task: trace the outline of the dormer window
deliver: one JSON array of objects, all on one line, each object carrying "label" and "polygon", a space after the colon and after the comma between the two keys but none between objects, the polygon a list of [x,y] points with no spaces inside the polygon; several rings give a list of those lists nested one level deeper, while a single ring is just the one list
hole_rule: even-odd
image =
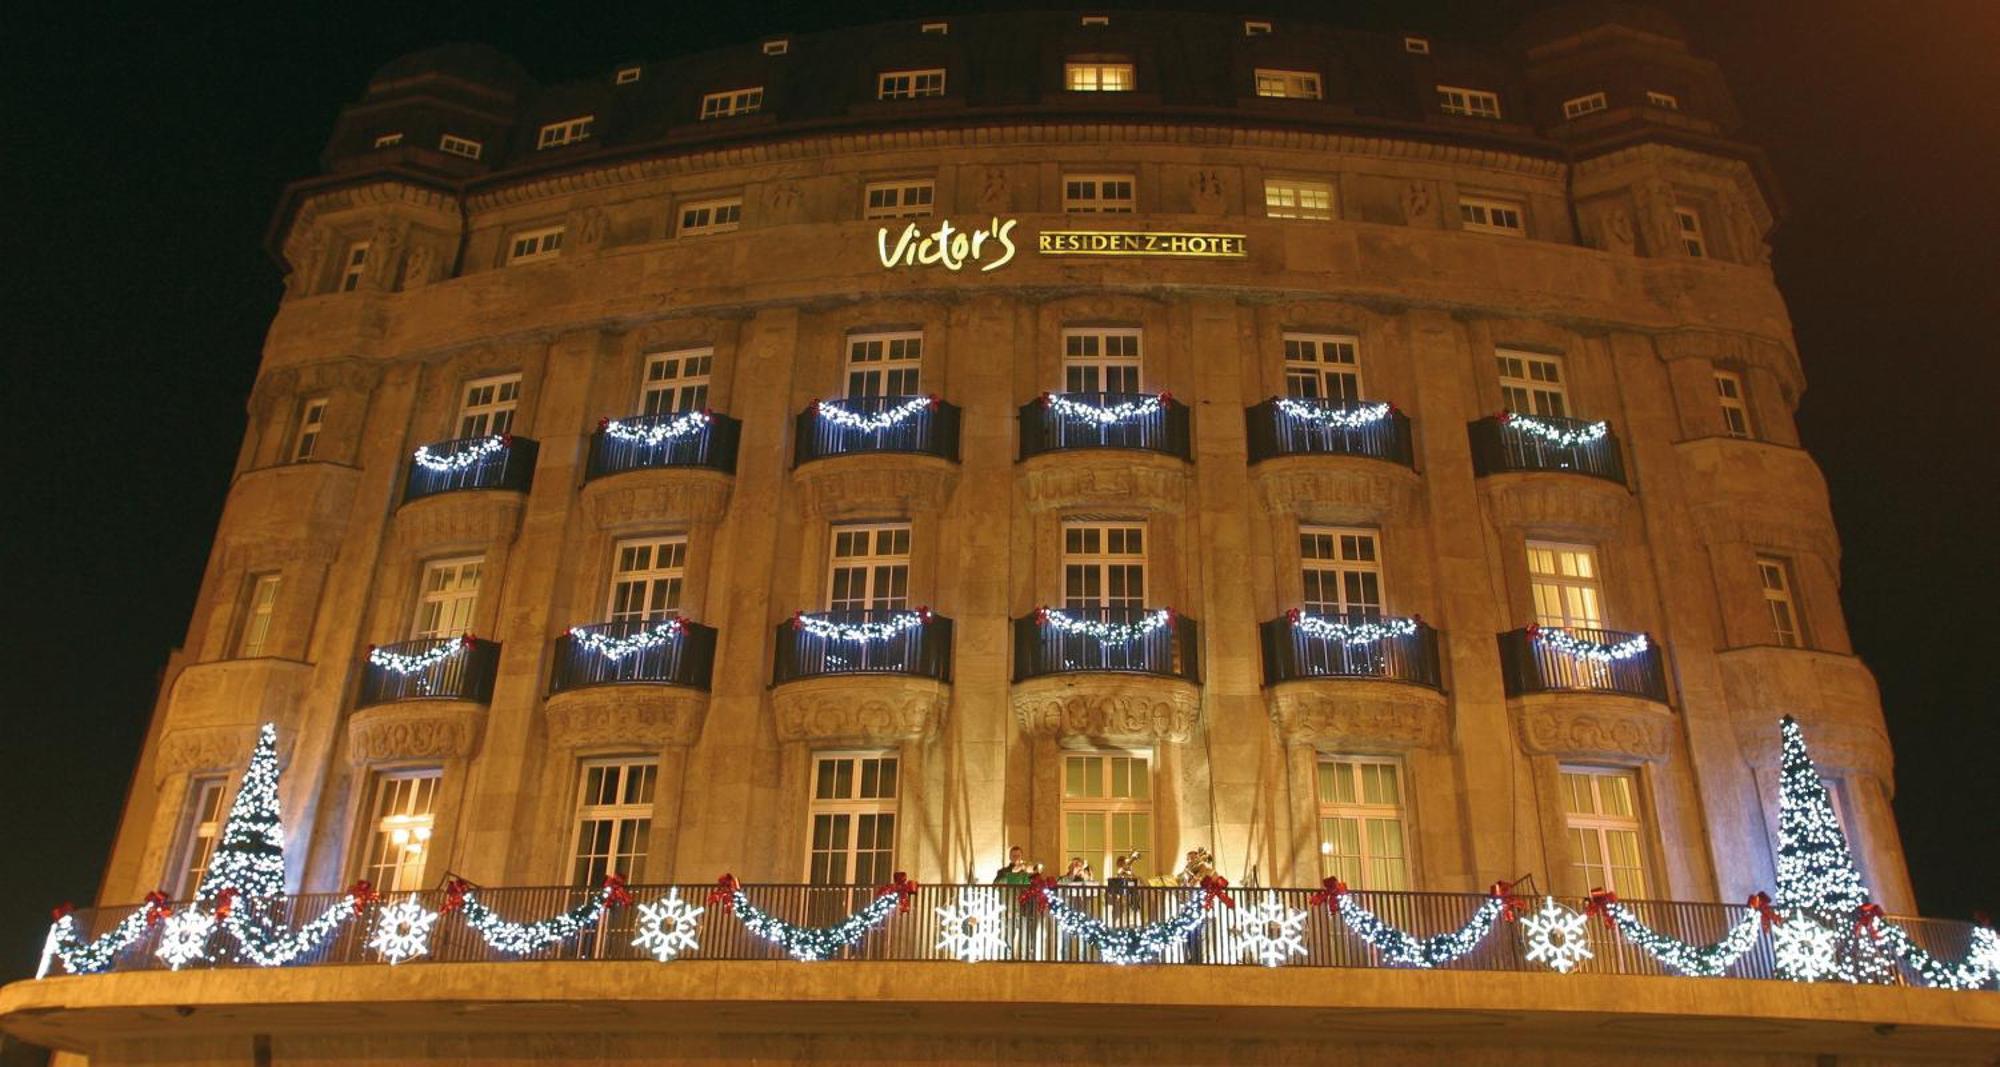
[{"label": "dormer window", "polygon": [[1563,113],[1566,120],[1573,120],[1597,112],[1607,110],[1607,95],[1601,91],[1566,100],[1563,104]]},{"label": "dormer window", "polygon": [[945,96],[946,71],[942,69],[884,71],[878,75],[878,99],[887,100]]},{"label": "dormer window", "polygon": [[1680,106],[1677,96],[1670,94],[1652,90],[1648,90],[1646,94],[1648,106],[1669,110],[1679,110]]},{"label": "dormer window", "polygon": [[1272,23],[1268,21],[1246,20],[1243,24],[1244,33],[1246,37],[1253,37],[1269,35],[1272,31]]},{"label": "dormer window", "polygon": [[637,82],[642,78],[643,68],[639,66],[629,66],[618,69],[614,76],[614,85],[625,85]]},{"label": "dormer window", "polygon": [[1425,37],[1412,35],[1403,37],[1403,46],[1407,53],[1418,55],[1431,55],[1431,41]]},{"label": "dormer window", "polygon": [[1103,92],[1127,92],[1133,90],[1135,83],[1134,65],[1128,62],[1088,59],[1078,59],[1065,63],[1065,87],[1070,91]]},{"label": "dormer window", "polygon": [[1321,78],[1316,72],[1268,69],[1256,69],[1255,74],[1255,85],[1256,95],[1263,97],[1316,100],[1323,99]]},{"label": "dormer window", "polygon": [[707,94],[702,99],[699,116],[702,121],[753,113],[760,110],[764,91],[762,85]]},{"label": "dormer window", "polygon": [[762,47],[762,53],[767,56],[779,56],[787,54],[789,50],[789,40],[784,37],[763,42]]},{"label": "dormer window", "polygon": [[440,138],[439,149],[444,152],[474,160],[480,159],[484,149],[481,142],[448,134]]},{"label": "dormer window", "polygon": [[537,145],[537,149],[546,149],[575,143],[590,138],[594,116],[586,115],[545,125],[540,128]]},{"label": "dormer window", "polygon": [[377,136],[374,140],[373,147],[379,149],[397,146],[402,142],[404,135],[400,131]]},{"label": "dormer window", "polygon": [[1443,85],[1436,85],[1440,110],[1445,114],[1498,120],[1501,116],[1498,94],[1487,91]]}]

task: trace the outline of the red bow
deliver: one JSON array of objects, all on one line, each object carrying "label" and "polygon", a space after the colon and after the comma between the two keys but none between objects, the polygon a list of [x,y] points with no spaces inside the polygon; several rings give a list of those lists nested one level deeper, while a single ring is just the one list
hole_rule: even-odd
[{"label": "red bow", "polygon": [[804,625],[802,620],[803,616],[803,612],[795,612],[792,621],[792,626],[795,631],[802,630]]},{"label": "red bow", "polygon": [[1496,881],[1488,888],[1489,897],[1502,901],[1502,915],[1507,922],[1516,922],[1525,909],[1523,901],[1512,893],[1512,888],[1519,882]]},{"label": "red bow", "polygon": [[59,921],[72,914],[75,910],[74,904],[70,902],[65,902],[51,910],[52,920]]},{"label": "red bow", "polygon": [[615,872],[606,874],[603,882],[602,893],[607,904],[614,907],[628,906],[633,902],[633,898],[627,888],[625,879]]},{"label": "red bow", "polygon": [[1038,874],[1033,876],[1027,886],[1018,896],[1018,902],[1024,911],[1047,911],[1050,905],[1048,890],[1058,884],[1056,878]]},{"label": "red bow", "polygon": [[1340,901],[1349,891],[1347,885],[1336,877],[1323,878],[1321,889],[1313,893],[1309,899],[1309,908],[1317,908],[1323,906],[1331,913],[1336,911]]},{"label": "red bow", "polygon": [[605,431],[612,420],[608,417],[601,417],[598,426],[598,431],[601,432]]},{"label": "red bow", "polygon": [[350,897],[354,914],[358,916],[363,912],[368,905],[380,899],[380,895],[374,888],[370,881],[363,879],[356,882],[348,888],[347,892]]},{"label": "red bow", "polygon": [[1760,914],[1762,929],[1768,931],[1775,925],[1782,925],[1784,921],[1775,908],[1769,895],[1761,891],[1752,894],[1745,903],[1747,907]]},{"label": "red bow", "polygon": [[462,878],[451,878],[447,884],[446,889],[446,897],[440,908],[440,913],[447,913],[459,910],[463,907],[466,898],[472,888],[471,884]]},{"label": "red bow", "polygon": [[1173,400],[1172,392],[1162,391],[1159,395],[1159,402],[1163,407],[1171,404]]},{"label": "red bow", "polygon": [[740,884],[733,874],[726,873],[717,880],[716,887],[710,891],[707,900],[708,906],[719,907],[726,913],[733,913],[736,895],[740,890]]},{"label": "red bow", "polygon": [[1873,939],[1879,939],[1879,931],[1876,924],[1883,917],[1884,913],[1880,905],[1872,901],[1862,905],[1857,909],[1853,932],[1857,936],[1865,930]]},{"label": "red bow", "polygon": [[1170,607],[1165,609],[1167,614],[1166,625],[1170,632],[1177,631],[1178,612],[1174,609]]},{"label": "red bow", "polygon": [[1538,624],[1530,624],[1525,631],[1528,637],[1532,640],[1539,640],[1542,632],[1542,627]]},{"label": "red bow", "polygon": [[513,437],[511,433],[503,433],[501,437],[503,447],[511,448],[513,444]]},{"label": "red bow", "polygon": [[939,407],[941,400],[939,396],[931,393],[928,397],[928,409],[935,410]]},{"label": "red bow", "polygon": [[158,922],[171,915],[172,911],[167,894],[161,890],[155,890],[145,896],[144,901],[147,906],[146,921],[149,925]]},{"label": "red bow", "polygon": [[1201,879],[1200,886],[1204,892],[1203,907],[1208,910],[1218,900],[1231,909],[1236,908],[1236,903],[1226,891],[1229,884],[1227,879],[1219,875],[1211,875]]},{"label": "red bow", "polygon": [[1595,887],[1588,896],[1585,911],[1586,915],[1599,917],[1608,928],[1615,928],[1615,924],[1610,914],[1610,908],[1618,902],[1615,892]]},{"label": "red bow", "polygon": [[1036,607],[1034,618],[1038,628],[1046,626],[1048,618],[1049,609],[1046,606]]},{"label": "red bow", "polygon": [[1041,406],[1045,408],[1049,406],[1051,402],[1051,394],[1048,392],[1042,392],[1038,398]]},{"label": "red bow", "polygon": [[1511,422],[1516,414],[1507,410],[1502,410],[1494,417],[1501,425],[1505,425]]},{"label": "red bow", "polygon": [[896,871],[892,882],[878,887],[875,893],[876,900],[894,893],[898,898],[897,910],[899,914],[908,913],[911,908],[912,901],[919,887],[918,883],[907,876],[906,872]]},{"label": "red bow", "polygon": [[239,894],[238,888],[234,886],[227,886],[222,889],[218,896],[215,911],[215,917],[220,920],[228,918],[232,912],[235,899]]}]

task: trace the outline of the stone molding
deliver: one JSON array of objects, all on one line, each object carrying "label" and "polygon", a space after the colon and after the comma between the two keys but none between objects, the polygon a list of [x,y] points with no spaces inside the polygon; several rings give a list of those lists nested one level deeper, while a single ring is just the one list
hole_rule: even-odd
[{"label": "stone molding", "polygon": [[275,568],[300,562],[324,563],[333,559],[348,523],[359,483],[360,471],[349,465],[327,462],[302,462],[273,465],[242,472],[231,486],[217,536],[223,570],[241,567],[253,569]]},{"label": "stone molding", "polygon": [[550,744],[558,751],[615,746],[647,751],[692,745],[700,733],[708,703],[708,693],[676,686],[631,683],[578,688],[549,696],[544,707]]},{"label": "stone molding", "polygon": [[1152,452],[1121,450],[1082,450],[1045,453],[1020,464],[1019,486],[1030,512],[1050,512],[1076,508],[1103,507],[1137,508],[1150,512],[1181,513],[1185,507],[1191,477],[1188,464],[1176,457]]},{"label": "stone molding", "polygon": [[673,467],[630,471],[585,482],[580,494],[583,510],[599,530],[612,531],[661,523],[680,524],[720,523],[726,512],[733,479],[722,472],[699,468]]},{"label": "stone molding", "polygon": [[1294,517],[1305,523],[1337,525],[1380,525],[1395,522],[1420,523],[1424,506],[1419,476],[1408,467],[1375,459],[1340,455],[1279,456],[1255,464],[1250,470],[1260,499],[1269,514]]},{"label": "stone molding", "polygon": [[1815,762],[1825,766],[1862,772],[1889,783],[1894,761],[1875,680],[1865,664],[1854,656],[1808,649],[1758,646],[1724,650],[1717,655],[1734,728],[1744,758],[1755,768],[1777,768],[1780,751],[1779,716],[1789,712],[1803,723]]},{"label": "stone molding", "polygon": [[846,675],[790,681],[775,688],[771,699],[780,741],[865,746],[888,746],[935,737],[951,702],[951,687],[933,679],[896,675]]},{"label": "stone molding", "polygon": [[1722,502],[1692,507],[1690,511],[1704,543],[1711,545],[1738,543],[1779,550],[1795,555],[1815,555],[1837,567],[1841,556],[1837,532],[1832,528],[1830,516],[1796,509],[1775,509],[1742,497],[1733,496]]},{"label": "stone molding", "polygon": [[1371,679],[1317,679],[1281,683],[1265,690],[1270,717],[1286,742],[1334,751],[1448,751],[1450,733],[1444,694],[1426,687]]},{"label": "stone molding", "polygon": [[260,730],[257,724],[187,728],[171,727],[162,735],[154,765],[156,788],[165,784],[172,775],[206,772],[233,772],[245,766],[257,742]]},{"label": "stone molding", "polygon": [[1632,504],[1632,493],[1624,486],[1595,477],[1555,472],[1506,472],[1483,476],[1477,480],[1493,521],[1500,527],[1591,541],[1613,540],[1623,526]]},{"label": "stone molding", "polygon": [[956,486],[960,472],[959,464],[928,455],[869,453],[811,461],[795,470],[792,477],[801,490],[804,509],[808,515],[833,520],[941,512]]},{"label": "stone molding", "polygon": [[510,490],[460,490],[441,493],[411,502],[398,509],[393,518],[393,536],[396,546],[408,554],[448,546],[475,546],[499,544],[511,541],[515,537],[524,508],[525,494]]},{"label": "stone molding", "polygon": [[349,719],[349,759],[357,766],[417,759],[439,760],[469,758],[478,748],[486,710],[474,702],[450,700],[404,702],[374,706],[354,712]]},{"label": "stone molding", "polygon": [[301,661],[271,658],[221,660],[189,665],[176,674],[169,689],[166,718],[169,729],[219,727],[256,729],[265,721],[277,722],[282,732],[288,728],[299,699],[311,677],[312,665]]},{"label": "stone molding", "polygon": [[1509,706],[1517,723],[1525,752],[1565,759],[1601,759],[1663,762],[1670,757],[1678,728],[1674,715],[1665,706],[1639,698],[1593,693],[1528,694],[1509,699]]},{"label": "stone molding", "polygon": [[1046,676],[1015,683],[1010,694],[1016,721],[1024,732],[1034,735],[1117,745],[1146,746],[1164,742],[1185,743],[1192,739],[1200,724],[1201,691],[1198,685],[1180,678],[1108,673],[1084,673]]}]

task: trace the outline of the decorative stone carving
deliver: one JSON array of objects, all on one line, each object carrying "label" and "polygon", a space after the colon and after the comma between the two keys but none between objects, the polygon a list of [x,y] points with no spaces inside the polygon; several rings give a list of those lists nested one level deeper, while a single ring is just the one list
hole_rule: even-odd
[{"label": "decorative stone carving", "polygon": [[1603,250],[1622,255],[1634,255],[1636,251],[1636,237],[1631,218],[1624,208],[1615,206],[1605,211],[1599,218],[1599,245]]},{"label": "decorative stone carving", "polygon": [[1787,712],[1798,718],[1806,729],[1815,760],[1827,766],[1861,770],[1888,782],[1893,761],[1876,682],[1867,667],[1854,656],[1808,649],[1761,646],[1726,650],[1717,655],[1738,741],[1748,761],[1759,767],[1777,767],[1779,747],[1778,718]]},{"label": "decorative stone carving", "polygon": [[978,201],[981,211],[991,214],[1003,214],[1010,208],[1010,193],[1008,177],[1004,169],[997,167],[990,167],[984,173]]},{"label": "decorative stone carving", "polygon": [[1121,745],[1147,745],[1164,742],[1185,743],[1192,738],[1200,722],[1200,690],[1195,684],[1176,678],[1096,673],[1041,677],[1014,684],[1010,698],[1018,724],[1027,733]]},{"label": "decorative stone carving", "polygon": [[1020,486],[1029,511],[1042,512],[1088,506],[1134,507],[1155,512],[1181,513],[1185,505],[1190,479],[1188,465],[1174,456],[1121,450],[1058,452],[1039,455],[1020,465]]},{"label": "decorative stone carving", "polygon": [[1433,204],[1432,192],[1428,183],[1421,181],[1411,181],[1405,185],[1401,193],[1401,202],[1407,224],[1430,220]]},{"label": "decorative stone carving", "polygon": [[958,464],[929,456],[879,453],[837,457],[810,462],[795,471],[793,477],[802,492],[804,508],[809,515],[835,520],[857,516],[926,513],[943,509],[960,477]]},{"label": "decorative stone carving", "polygon": [[1643,699],[1600,694],[1534,694],[1510,699],[1509,704],[1519,726],[1524,749],[1530,753],[1568,759],[1602,759],[1662,761],[1668,757],[1677,727],[1673,714],[1663,706]]},{"label": "decorative stone carving", "polygon": [[607,219],[604,211],[597,207],[585,207],[574,213],[568,225],[569,231],[575,234],[573,249],[584,252],[594,252],[602,246],[607,228]]},{"label": "decorative stone carving", "polygon": [[156,787],[163,784],[174,774],[235,770],[246,765],[258,738],[259,725],[246,725],[191,728],[169,728],[162,737],[154,765]]},{"label": "decorative stone carving", "polygon": [[1622,485],[1597,478],[1554,472],[1509,472],[1485,476],[1478,481],[1494,522],[1501,527],[1529,530],[1542,534],[1568,536],[1584,540],[1609,540],[1622,528],[1632,504],[1632,493]]},{"label": "decorative stone carving", "polygon": [[1394,519],[1418,521],[1424,507],[1419,476],[1407,466],[1340,454],[1275,457],[1252,466],[1252,476],[1265,509],[1272,514],[1294,516],[1310,524],[1375,525]]},{"label": "decorative stone carving", "polygon": [[696,690],[664,685],[623,684],[588,687],[554,694],[546,700],[545,713],[551,746],[561,750],[617,746],[639,751],[654,751],[691,745],[699,735],[708,703],[708,694]]},{"label": "decorative stone carving", "polygon": [[1282,683],[1266,690],[1270,716],[1285,741],[1331,750],[1446,750],[1449,736],[1444,695],[1426,687],[1384,681],[1330,679]]},{"label": "decorative stone carving", "polygon": [[731,477],[721,472],[694,468],[657,468],[625,472],[586,483],[581,492],[582,507],[599,529],[610,530],[657,523],[688,524],[720,522],[725,514],[731,491]]},{"label": "decorative stone carving", "polygon": [[1224,211],[1225,185],[1219,172],[1212,168],[1204,168],[1190,176],[1189,183],[1191,203],[1196,213],[1207,215],[1219,215]]},{"label": "decorative stone carving", "polygon": [[797,183],[789,180],[774,182],[766,189],[765,202],[769,221],[793,221],[798,214],[802,198],[801,191]]},{"label": "decorative stone carving", "polygon": [[394,539],[399,548],[411,550],[450,545],[487,545],[511,541],[517,532],[525,495],[514,491],[490,490],[447,492],[413,501],[399,509],[394,518]]},{"label": "decorative stone carving", "polygon": [[480,705],[463,701],[411,701],[370,707],[356,712],[349,719],[349,759],[357,766],[413,759],[439,760],[469,758],[476,750],[482,731],[485,712]]},{"label": "decorative stone carving", "polygon": [[289,271],[286,277],[286,294],[288,298],[310,295],[325,256],[329,238],[323,227],[311,227],[305,231],[306,235],[303,239],[287,246],[286,253]]},{"label": "decorative stone carving", "polygon": [[927,739],[935,735],[948,708],[951,692],[948,686],[932,679],[898,676],[857,676],[849,675],[787,682],[773,690],[772,703],[779,738],[784,741],[882,746]]},{"label": "decorative stone carving", "polygon": [[170,730],[184,730],[217,727],[254,731],[265,721],[277,721],[282,731],[289,727],[299,699],[311,677],[312,665],[298,661],[270,658],[220,660],[190,665],[176,674],[169,692],[166,718]]},{"label": "decorative stone carving", "polygon": [[[1893,758],[1888,738],[1883,732],[1860,727],[1854,724],[1825,721],[1809,712],[1797,712],[1815,765],[1825,770],[1863,774],[1875,778],[1887,787],[1893,785]],[[1733,724],[1739,748],[1747,762],[1754,768],[1776,771],[1781,765],[1782,747],[1778,714],[1772,713],[1755,718],[1738,718]]]},{"label": "decorative stone carving", "polygon": [[1676,444],[1688,485],[1692,516],[1706,544],[1745,543],[1839,560],[1839,542],[1832,523],[1829,499],[1823,477],[1810,455],[1800,450],[1717,435]]},{"label": "decorative stone carving", "polygon": [[258,564],[331,559],[346,528],[360,475],[357,469],[331,463],[279,464],[245,472],[233,483],[226,501],[220,543],[225,560],[252,559]]},{"label": "decorative stone carving", "polygon": [[401,288],[406,291],[420,289],[436,281],[439,259],[438,254],[430,241],[419,238],[414,243],[406,259]]}]

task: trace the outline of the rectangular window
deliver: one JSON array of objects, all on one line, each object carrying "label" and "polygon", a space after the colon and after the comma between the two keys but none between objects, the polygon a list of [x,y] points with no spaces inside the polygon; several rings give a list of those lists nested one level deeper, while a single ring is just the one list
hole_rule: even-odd
[{"label": "rectangular window", "polygon": [[920,33],[943,36],[949,34],[949,23],[941,21],[933,21],[920,24]]},{"label": "rectangular window", "polygon": [[1417,36],[1404,36],[1403,41],[1404,48],[1407,53],[1421,55],[1429,55],[1431,51],[1431,44],[1428,38]]},{"label": "rectangular window", "polygon": [[404,137],[403,132],[393,132],[377,136],[374,140],[373,147],[379,149],[400,145]]},{"label": "rectangular window", "polygon": [[894,877],[898,781],[898,758],[892,753],[827,753],[815,757],[813,798],[810,805],[811,835],[807,865],[807,882],[817,885],[880,885]]},{"label": "rectangular window", "polygon": [[701,348],[647,354],[642,387],[641,410],[647,415],[682,413],[707,408],[713,357],[713,348]]},{"label": "rectangular window", "polygon": [[585,115],[545,125],[539,129],[537,146],[538,150],[561,146],[579,142],[590,138],[594,115]]},{"label": "rectangular window", "polygon": [[1519,202],[1477,197],[1460,197],[1459,212],[1461,228],[1467,231],[1515,236],[1524,236],[1523,208]]},{"label": "rectangular window", "polygon": [[1526,548],[1531,589],[1537,623],[1541,626],[1596,629],[1602,626],[1602,590],[1593,547],[1585,545],[1530,541]]},{"label": "rectangular window", "polygon": [[1699,214],[1695,209],[1685,206],[1677,205],[1674,210],[1679,236],[1685,253],[1692,258],[1702,258],[1706,256],[1706,246]]},{"label": "rectangular window", "polygon": [[1563,767],[1561,773],[1572,868],[1577,872],[1581,888],[1609,890],[1625,898],[1644,899],[1647,883],[1642,857],[1641,822],[1638,814],[1636,777],[1629,771],[1601,768]]},{"label": "rectangular window", "polygon": [[1648,90],[1646,95],[1649,106],[1669,110],[1679,110],[1680,106],[1678,98],[1671,94],[1656,91]]},{"label": "rectangular window", "polygon": [[1323,99],[1321,76],[1315,72],[1259,68],[1254,73],[1256,95],[1262,97],[1315,100]]},{"label": "rectangular window", "polygon": [[1135,85],[1134,65],[1130,63],[1089,61],[1091,62],[1070,62],[1065,64],[1065,87],[1070,91],[1101,92],[1119,92],[1132,91]]},{"label": "rectangular window", "polygon": [[828,611],[899,611],[907,608],[911,541],[909,524],[839,525],[832,532],[828,603]]},{"label": "rectangular window", "polygon": [[1266,216],[1274,218],[1311,219],[1321,220],[1333,218],[1333,188],[1329,182],[1294,179],[1266,179],[1265,184]]},{"label": "rectangular window", "polygon": [[945,95],[946,71],[940,68],[918,70],[888,71],[878,74],[878,99],[885,100],[910,99],[930,97],[941,97]]},{"label": "rectangular window", "polygon": [[789,50],[789,40],[781,38],[766,41],[762,43],[762,53],[767,56],[778,56],[787,54]]},{"label": "rectangular window", "polygon": [[427,562],[420,578],[418,601],[410,637],[417,639],[457,636],[467,633],[471,628],[478,597],[483,561],[480,556]]},{"label": "rectangular window", "polygon": [[1322,758],[1317,765],[1317,782],[1320,843],[1323,876],[1338,878],[1357,890],[1401,891],[1409,888],[1401,767],[1395,760],[1369,757],[1337,756]]},{"label": "rectangular window", "polygon": [[467,384],[458,422],[458,436],[462,438],[478,437],[510,433],[520,395],[521,377],[518,373],[475,380]]},{"label": "rectangular window", "polygon": [[303,462],[314,458],[318,438],[322,430],[328,401],[327,397],[310,397],[301,404],[299,419],[295,430],[291,458],[293,462]]},{"label": "rectangular window", "polygon": [[608,613],[609,621],[655,621],[679,614],[684,583],[687,546],[685,538],[676,536],[621,540],[615,544]]},{"label": "rectangular window", "polygon": [[256,658],[266,655],[271,625],[282,580],[279,573],[267,573],[252,576],[248,582],[243,604],[236,650],[236,658]]},{"label": "rectangular window", "polygon": [[1269,21],[1247,20],[1243,24],[1245,37],[1268,36],[1272,31],[1272,25]]},{"label": "rectangular window", "polygon": [[618,69],[614,76],[614,85],[624,85],[634,83],[640,80],[643,75],[643,68],[638,66],[632,66]]},{"label": "rectangular window", "polygon": [[1436,85],[1439,108],[1446,114],[1498,120],[1501,116],[1498,94],[1487,91],[1442,85]]},{"label": "rectangular window", "polygon": [[370,844],[362,876],[382,893],[411,892],[425,888],[424,863],[433,831],[437,787],[442,775],[440,768],[387,772],[377,775]]},{"label": "rectangular window", "polygon": [[846,395],[851,398],[922,395],[921,376],[923,337],[921,332],[853,334],[847,337]]},{"label": "rectangular window", "polygon": [[1499,383],[1505,410],[1516,414],[1566,417],[1568,412],[1564,372],[1561,357],[1500,349],[1496,354]]},{"label": "rectangular window", "polygon": [[594,760],[583,763],[577,806],[577,828],[572,854],[570,885],[592,887],[601,885],[606,875],[615,873],[634,885],[644,881],[658,769],[653,760]]},{"label": "rectangular window", "polygon": [[444,134],[440,140],[439,147],[441,151],[473,160],[480,159],[484,148],[481,142],[448,134]]},{"label": "rectangular window", "polygon": [[1784,647],[1801,647],[1802,639],[1794,597],[1789,562],[1781,558],[1760,555],[1756,560],[1764,599],[1768,610],[1774,643]]},{"label": "rectangular window", "polygon": [[339,291],[348,292],[358,289],[365,274],[370,242],[366,241],[359,241],[348,244],[342,262],[342,270],[339,286]]},{"label": "rectangular window", "polygon": [[1726,432],[1732,437],[1743,438],[1751,437],[1748,414],[1742,377],[1737,372],[1717,370],[1714,374],[1719,404]]},{"label": "rectangular window", "polygon": [[1605,92],[1596,92],[1567,100],[1562,105],[1565,119],[1576,119],[1589,114],[1606,110],[1608,105]]},{"label": "rectangular window", "polygon": [[[702,97],[699,115],[700,120],[710,120],[753,113],[760,110],[764,91],[762,85],[707,94]],[[768,43],[765,50],[770,55]]]},{"label": "rectangular window", "polygon": [[1134,189],[1135,181],[1132,175],[1064,175],[1063,210],[1070,213],[1133,213],[1136,209]]},{"label": "rectangular window", "polygon": [[175,900],[191,900],[195,898],[219,840],[224,816],[223,798],[226,782],[223,776],[202,776],[191,781],[177,856],[181,857],[176,866],[179,876],[168,883],[177,889]]},{"label": "rectangular window", "polygon": [[1152,803],[1149,758],[1144,754],[1092,753],[1063,755],[1063,778],[1061,855],[1065,864],[1069,857],[1080,857],[1097,872],[1116,871],[1119,858],[1137,853],[1132,869],[1141,881],[1156,873],[1152,820]]},{"label": "rectangular window", "polygon": [[1142,364],[1141,345],[1142,330],[1135,328],[1079,328],[1063,330],[1064,356],[1064,391],[1074,393],[1139,393]]},{"label": "rectangular window", "polygon": [[1064,603],[1065,609],[1144,608],[1146,564],[1145,527],[1141,524],[1085,522],[1066,522],[1063,526]]},{"label": "rectangular window", "polygon": [[929,178],[868,183],[865,189],[864,218],[874,219],[883,218],[922,217],[931,215],[935,196],[935,182]]},{"label": "rectangular window", "polygon": [[743,202],[741,197],[719,199],[686,203],[680,209],[678,232],[681,236],[690,236],[731,232],[739,228]]},{"label": "rectangular window", "polygon": [[1370,529],[1302,526],[1299,530],[1304,609],[1314,614],[1379,619],[1383,613],[1382,573],[1377,532]]},{"label": "rectangular window", "polygon": [[1109,16],[1103,15],[1081,15],[1080,24],[1085,27],[1107,27],[1110,23]]},{"label": "rectangular window", "polygon": [[1349,336],[1325,335],[1287,332],[1283,335],[1286,396],[1301,399],[1321,399],[1341,401],[1359,401],[1361,397],[1356,338]]},{"label": "rectangular window", "polygon": [[525,231],[515,234],[509,241],[508,265],[516,265],[555,258],[560,253],[566,228],[559,225]]}]

